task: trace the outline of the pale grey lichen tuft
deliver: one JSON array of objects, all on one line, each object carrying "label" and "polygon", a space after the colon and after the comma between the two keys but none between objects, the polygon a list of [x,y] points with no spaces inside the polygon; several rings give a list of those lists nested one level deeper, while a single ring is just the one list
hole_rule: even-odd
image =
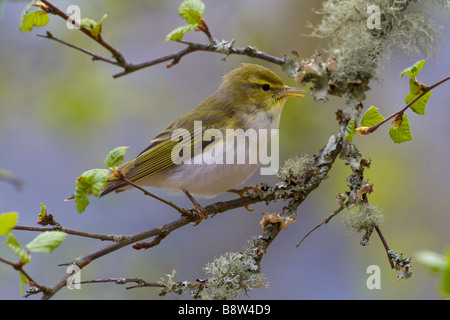
[{"label": "pale grey lichen tuft", "polygon": [[284,180],[286,181],[290,179],[301,180],[304,175],[308,172],[314,168],[314,159],[311,155],[303,154],[300,156],[296,155],[288,158],[280,169],[277,174],[280,180]]},{"label": "pale grey lichen tuft", "polygon": [[348,227],[352,228],[359,232],[362,231],[373,231],[374,228],[380,226],[383,222],[384,218],[382,213],[378,208],[368,205],[362,204],[354,206],[346,211],[343,216],[344,218],[344,224]]},{"label": "pale grey lichen tuft", "polygon": [[[440,38],[439,26],[428,16],[433,5],[439,5],[445,9],[449,8],[449,0],[441,0],[416,1],[410,0],[399,1],[385,0],[371,1],[361,0],[331,0],[323,2],[321,10],[316,12],[325,15],[319,25],[313,27],[312,36],[323,38],[331,38],[332,42],[329,53],[337,59],[336,77],[354,80],[376,77],[381,61],[389,56],[393,50],[399,49],[410,55],[416,56],[420,55],[429,56],[434,54],[438,48],[437,42]],[[371,14],[366,11],[369,5],[375,5],[380,8],[380,24],[371,29],[366,25]]]},{"label": "pale grey lichen tuft", "polygon": [[248,291],[254,288],[264,288],[268,286],[262,273],[259,272],[259,266],[251,256],[245,253],[226,253],[226,254],[214,259],[214,261],[207,264],[204,268],[205,273],[209,275],[208,285],[202,293],[202,299],[211,299],[220,300],[237,298],[243,293],[247,294]]}]

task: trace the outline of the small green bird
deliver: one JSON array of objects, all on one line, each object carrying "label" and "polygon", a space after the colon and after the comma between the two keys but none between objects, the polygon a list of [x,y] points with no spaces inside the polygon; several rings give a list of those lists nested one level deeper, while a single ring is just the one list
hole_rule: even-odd
[{"label": "small green bird", "polygon": [[[246,180],[256,171],[261,161],[259,155],[262,150],[266,150],[270,134],[261,134],[265,130],[278,129],[283,106],[288,97],[302,97],[303,95],[291,92],[302,90],[284,85],[281,79],[269,69],[255,64],[242,64],[241,66],[225,75],[219,88],[195,109],[173,121],[157,136],[152,140],[150,145],[135,158],[120,166],[118,170],[126,179],[140,186],[150,186],[184,192],[193,203],[201,218],[207,218],[205,209],[198,204],[192,196],[212,197],[241,185]],[[108,178],[108,185],[100,196],[103,196],[113,191],[118,192],[132,188],[128,183],[111,174]],[[244,136],[250,141],[243,148],[235,141]],[[258,143],[251,143],[252,132]]]}]

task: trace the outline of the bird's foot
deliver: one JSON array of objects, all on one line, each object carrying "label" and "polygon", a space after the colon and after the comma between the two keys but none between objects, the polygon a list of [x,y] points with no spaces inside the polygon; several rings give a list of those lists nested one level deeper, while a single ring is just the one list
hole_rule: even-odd
[{"label": "bird's foot", "polygon": [[207,219],[208,217],[208,215],[206,209],[199,204],[188,191],[184,190],[183,191],[192,203],[199,216],[200,219],[196,221],[194,221],[193,225],[195,226],[199,224],[200,224],[201,221]]},{"label": "bird's foot", "polygon": [[[227,192],[234,193],[238,194],[241,198],[245,196],[245,193],[248,193],[249,189],[250,190],[257,192],[262,196],[264,195],[263,191],[259,188],[255,186],[247,186],[241,189],[233,189],[227,190]],[[249,211],[253,211],[256,209],[251,209],[250,210],[249,205],[245,205],[245,208]]]}]

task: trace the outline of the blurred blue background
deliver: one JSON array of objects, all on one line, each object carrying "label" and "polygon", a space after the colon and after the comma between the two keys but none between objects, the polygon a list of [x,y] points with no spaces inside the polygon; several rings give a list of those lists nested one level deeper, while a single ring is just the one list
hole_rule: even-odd
[{"label": "blurred blue background", "polygon": [[[290,85],[296,84],[284,75],[279,67],[246,57],[230,56],[224,62],[221,55],[201,52],[188,55],[177,65],[167,70],[164,63],[115,80],[111,76],[121,70],[101,62],[92,62],[88,56],[62,45],[35,36],[49,30],[54,36],[105,56],[110,55],[80,32],[68,30],[61,19],[52,16],[48,25],[23,35],[18,29],[20,15],[27,2],[4,2],[0,28],[0,168],[9,170],[24,182],[22,190],[17,190],[10,184],[0,180],[0,213],[18,211],[20,225],[34,225],[42,202],[57,221],[68,228],[103,234],[131,234],[169,222],[178,217],[178,213],[134,190],[100,199],[93,198],[84,214],[78,214],[74,203],[62,201],[75,190],[75,178],[87,169],[103,167],[103,159],[110,149],[123,145],[129,146],[127,160],[136,155],[174,118],[192,109],[217,88],[223,75],[243,62],[259,63],[270,67]],[[347,189],[345,179],[351,172],[342,161],[336,161],[328,179],[299,208],[297,222],[281,233],[270,247],[262,262],[262,271],[270,284],[269,289],[256,289],[249,292],[250,299],[437,299],[437,278],[430,276],[422,265],[413,262],[413,277],[406,281],[397,281],[395,272],[390,269],[383,247],[377,236],[373,235],[368,247],[360,247],[361,235],[346,229],[339,216],[313,233],[299,248],[294,247],[304,235],[338,207],[334,197]],[[388,137],[389,126],[383,127],[372,135],[354,139],[364,157],[372,159],[372,165],[365,175],[375,186],[369,201],[383,210],[385,221],[382,230],[391,248],[408,256],[425,249],[443,252],[450,243],[450,224],[449,203],[450,173],[448,169],[450,126],[449,89],[447,84],[434,90],[425,117],[409,113],[414,141],[395,145]],[[284,204],[276,203],[269,206],[256,205],[254,213],[239,209],[220,214],[194,227],[190,225],[174,232],[154,249],[137,251],[128,247],[97,260],[81,271],[82,280],[116,277],[139,277],[153,283],[175,269],[177,282],[205,277],[201,267],[226,252],[242,250],[252,236],[260,234],[261,212],[278,212]],[[205,17],[214,36],[219,39],[236,39],[236,46],[252,45],[279,58],[295,49],[301,58],[307,58],[317,49],[326,48],[327,41],[307,37],[307,22],[317,23],[319,18],[311,9],[320,7],[320,1],[271,0],[219,1],[205,0],[206,8]],[[82,16],[98,20],[107,13],[103,28],[103,38],[118,49],[131,62],[138,63],[178,50],[183,45],[165,42],[165,35],[185,22],[176,14],[180,1],[95,1],[79,0]],[[332,98],[329,103],[317,103],[307,94],[303,100],[288,101],[282,115],[280,130],[281,163],[290,155],[317,152],[338,129],[335,114],[336,109],[344,107],[344,99]],[[400,109],[409,88],[407,80],[398,77],[400,71],[423,57],[407,57],[395,51],[389,61],[384,61],[379,76],[383,82],[372,82],[365,106],[376,105],[385,117]],[[51,254],[32,254],[32,262],[24,269],[41,284],[52,285],[65,274],[65,267],[56,266],[105,246],[102,242],[68,235],[62,245]],[[159,299],[157,288],[130,289],[112,284],[89,284],[78,290],[62,289],[55,299]],[[419,82],[431,84],[449,75],[449,13],[436,10],[435,17],[443,27],[440,50],[419,75]],[[0,262],[0,299],[20,299],[18,272]],[[377,264],[381,269],[381,290],[368,290],[366,268]],[[150,189],[156,194],[185,207],[192,207],[187,199],[170,195],[164,190]],[[35,232],[13,231],[23,246],[36,236]],[[276,183],[276,179],[255,175],[247,184],[262,182]],[[1,244],[0,256],[14,261],[18,258]],[[213,199],[199,201],[203,204],[234,198],[233,194],[225,194]],[[186,40],[207,41],[202,33],[189,33]],[[57,1],[58,7],[65,9],[72,1]],[[161,299],[181,298],[173,295]]]}]

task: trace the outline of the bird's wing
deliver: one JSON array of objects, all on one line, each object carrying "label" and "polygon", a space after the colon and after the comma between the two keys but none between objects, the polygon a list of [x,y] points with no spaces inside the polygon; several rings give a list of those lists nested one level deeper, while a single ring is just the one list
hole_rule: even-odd
[{"label": "bird's wing", "polygon": [[[136,182],[143,178],[157,173],[174,165],[171,156],[172,149],[179,143],[184,143],[171,140],[171,134],[169,131],[165,131],[152,140],[150,145],[135,158],[127,162],[120,167],[120,169],[125,178],[133,182]],[[111,175],[108,180],[108,185],[100,196],[103,196],[113,191],[118,192],[125,190],[124,187],[128,185],[126,182]]]},{"label": "bird's wing", "polygon": [[[159,135],[153,139],[150,145],[136,157],[134,164],[125,174],[126,178],[132,181],[136,181],[148,176],[155,174],[172,166],[175,165],[172,156],[172,151],[175,150],[179,153],[175,155],[178,159],[179,163],[193,157],[199,151],[195,150],[198,144],[202,151],[206,148],[210,149],[221,140],[217,139],[212,139],[205,141],[202,140],[204,131],[210,128],[211,121],[203,121],[201,127],[194,127],[193,123],[189,124],[178,124],[176,129],[169,127]],[[183,150],[190,150],[190,152],[183,154]],[[182,129],[182,131],[175,131],[178,129]],[[183,135],[183,139],[178,139]],[[177,150],[173,148],[177,146]]]},{"label": "bird's wing", "polygon": [[[229,115],[223,110],[227,110],[227,106],[210,110],[212,105],[216,106],[216,103],[202,103],[198,107],[187,114],[180,117],[167,126],[162,133],[154,138],[149,146],[145,149],[135,158],[122,165],[120,168],[126,179],[135,182],[145,177],[158,173],[175,165],[172,158],[172,150],[180,143],[179,147],[190,148],[190,153],[183,154],[180,158],[185,159],[188,157],[192,157],[196,154],[194,148],[201,142],[201,149],[210,148],[222,141],[217,139],[206,141],[201,141],[204,130],[211,129]],[[128,183],[113,177],[108,182],[108,187],[102,192],[101,196],[109,193],[113,191],[121,191]],[[192,114],[208,114],[201,117],[202,125],[200,134],[194,132],[195,127],[192,119],[197,118]],[[185,129],[185,134],[189,133],[190,139],[178,140],[176,129]],[[171,139],[174,134],[174,140]]]},{"label": "bird's wing", "polygon": [[172,135],[172,131],[165,131],[153,139],[149,147],[148,147],[137,156],[132,167],[126,172],[125,177],[132,181],[137,181],[147,176],[155,174],[174,165],[172,158],[172,150],[179,143],[183,145],[190,144],[190,141],[174,141],[171,139]]}]

